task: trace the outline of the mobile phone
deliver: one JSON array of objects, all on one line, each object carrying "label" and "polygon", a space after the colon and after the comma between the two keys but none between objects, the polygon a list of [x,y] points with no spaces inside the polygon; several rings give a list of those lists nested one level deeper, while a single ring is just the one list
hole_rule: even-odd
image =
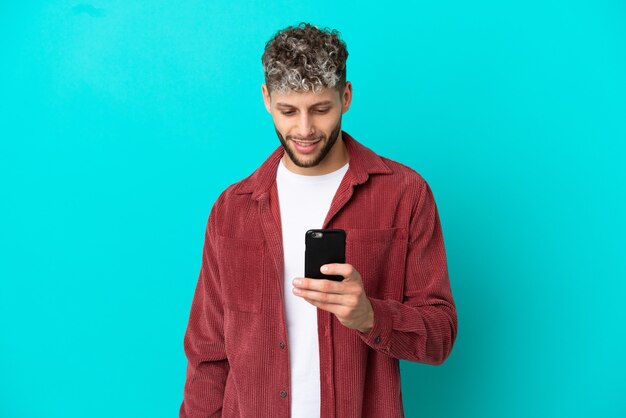
[{"label": "mobile phone", "polygon": [[345,277],[338,275],[328,275],[321,273],[320,269],[322,265],[330,263],[345,263],[345,248],[346,234],[344,230],[340,229],[311,229],[306,232],[305,237],[305,277],[309,278],[326,279],[338,281],[342,281]]}]

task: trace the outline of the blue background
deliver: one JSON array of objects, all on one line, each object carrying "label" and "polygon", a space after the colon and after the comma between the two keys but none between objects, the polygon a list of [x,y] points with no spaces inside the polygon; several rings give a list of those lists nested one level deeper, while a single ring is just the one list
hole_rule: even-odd
[{"label": "blue background", "polygon": [[433,188],[440,213],[459,318],[459,334],[452,354],[442,367],[402,362],[403,391],[407,417],[626,417],[625,245],[626,41],[626,4],[622,1],[462,1],[382,2],[192,1],[99,1],[88,4],[76,1],[0,2],[0,417],[177,417],[185,376],[183,336],[200,265],[205,222],[214,199],[228,185],[250,174],[279,143],[261,98],[262,69],[260,59],[265,42],[280,28],[303,21],[339,29],[349,48],[348,79],[354,83],[354,104],[344,117],[343,128],[374,151],[417,169]]}]

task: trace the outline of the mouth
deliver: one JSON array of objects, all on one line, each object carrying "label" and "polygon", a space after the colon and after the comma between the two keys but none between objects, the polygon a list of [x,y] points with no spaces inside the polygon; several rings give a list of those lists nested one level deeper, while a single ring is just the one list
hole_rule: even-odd
[{"label": "mouth", "polygon": [[296,148],[299,152],[307,154],[313,152],[317,146],[317,145],[321,140],[321,138],[315,141],[299,141],[291,139],[292,142],[294,143]]}]

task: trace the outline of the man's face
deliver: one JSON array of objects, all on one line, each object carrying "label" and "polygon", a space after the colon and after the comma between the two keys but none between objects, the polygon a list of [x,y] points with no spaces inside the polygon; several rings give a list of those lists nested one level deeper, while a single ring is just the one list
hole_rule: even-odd
[{"label": "man's face", "polygon": [[341,131],[341,119],[349,104],[349,96],[346,102],[346,92],[342,95],[335,89],[327,88],[318,93],[312,92],[297,92],[291,91],[284,94],[273,92],[269,96],[265,85],[263,85],[263,92],[266,108],[272,115],[276,131],[280,141],[286,153],[294,164],[302,168],[314,167],[321,163],[332,150]]}]

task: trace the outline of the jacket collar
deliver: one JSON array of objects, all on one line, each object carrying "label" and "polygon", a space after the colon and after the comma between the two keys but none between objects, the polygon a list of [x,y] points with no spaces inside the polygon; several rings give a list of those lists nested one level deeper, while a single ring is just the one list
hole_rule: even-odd
[{"label": "jacket collar", "polygon": [[[349,156],[349,167],[346,175],[350,177],[350,184],[355,185],[365,183],[371,174],[390,174],[393,172],[378,155],[368,148],[358,142],[346,132],[342,130],[342,137],[347,149]],[[251,175],[240,181],[234,191],[237,194],[241,194],[252,193],[252,198],[258,200],[262,195],[267,193],[274,182],[275,182],[277,169],[284,152],[282,145],[279,145],[272,153]]]}]

